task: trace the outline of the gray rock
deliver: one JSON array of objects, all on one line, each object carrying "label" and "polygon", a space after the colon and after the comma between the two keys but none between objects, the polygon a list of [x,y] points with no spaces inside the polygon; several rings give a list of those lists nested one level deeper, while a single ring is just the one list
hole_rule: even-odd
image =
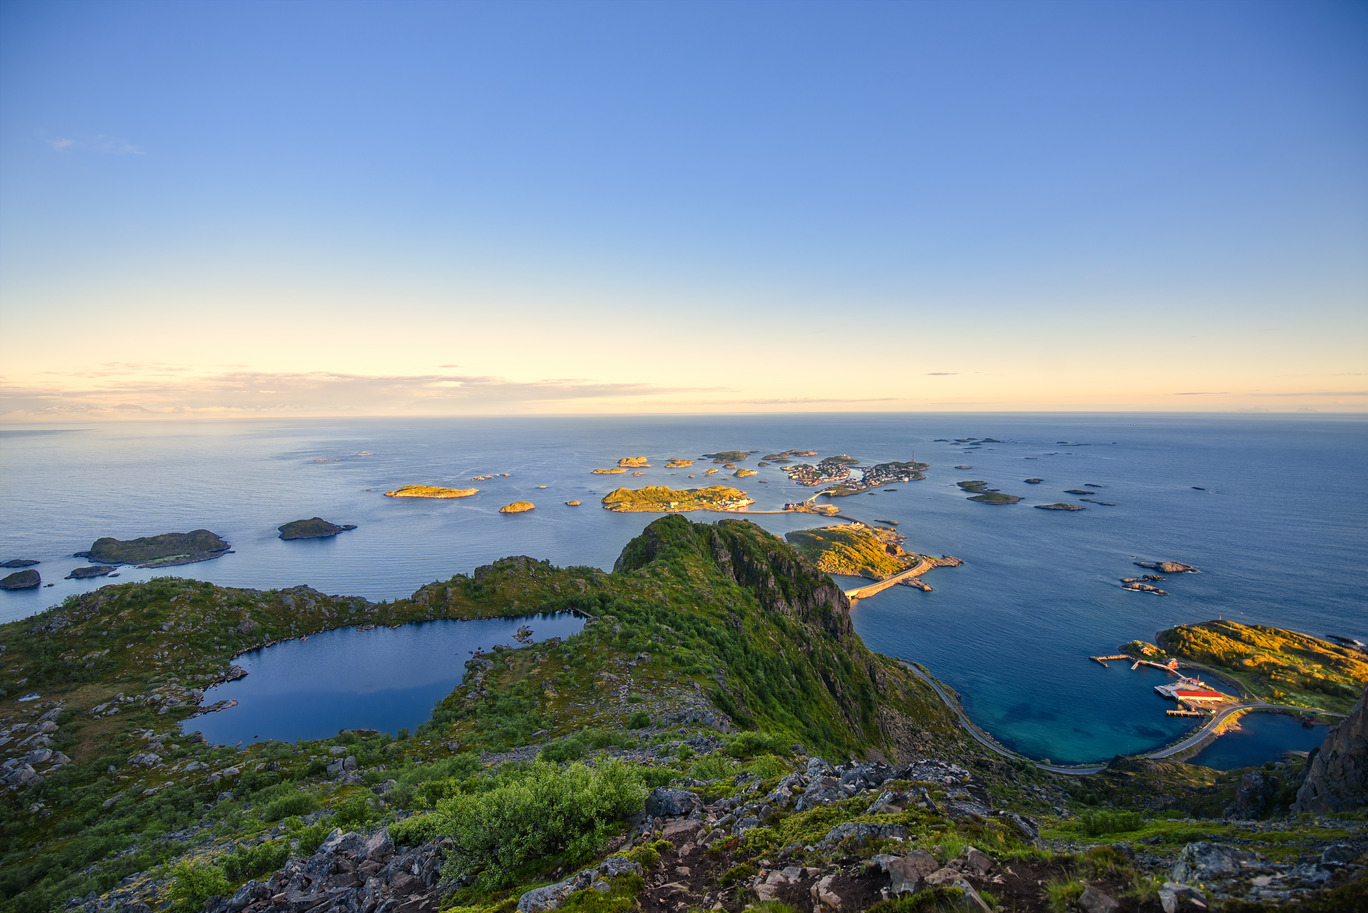
[{"label": "gray rock", "polygon": [[887,864],[887,870],[891,878],[890,893],[896,895],[916,892],[919,888],[922,880],[940,868],[939,864],[933,855],[924,850],[916,850],[909,854],[901,857],[893,857]]},{"label": "gray rock", "polygon": [[1327,846],[1321,855],[1320,860],[1323,865],[1334,866],[1352,863],[1359,855],[1355,849],[1347,844],[1340,843]]},{"label": "gray rock", "polygon": [[1203,841],[1186,844],[1173,871],[1173,881],[1177,883],[1204,883],[1222,880],[1247,872],[1257,873],[1264,868],[1265,860],[1256,853],[1236,847],[1210,842]]},{"label": "gray rock", "polygon": [[648,796],[645,805],[645,813],[651,817],[682,817],[702,808],[702,801],[699,795],[690,791],[657,786]]},{"label": "gray rock", "polygon": [[536,913],[558,909],[571,893],[589,888],[603,879],[630,873],[641,874],[642,870],[640,865],[620,856],[610,857],[596,867],[585,869],[558,883],[531,890],[521,895],[517,907],[519,913]]},{"label": "gray rock", "polygon": [[874,839],[888,839],[895,838],[906,839],[908,830],[904,825],[872,824],[857,822],[847,822],[834,826],[819,843],[819,847],[832,847],[843,840],[850,839],[858,846]]},{"label": "gray rock", "polygon": [[1119,907],[1118,901],[1090,885],[1086,885],[1078,900],[1078,906],[1086,913],[1114,913]]}]

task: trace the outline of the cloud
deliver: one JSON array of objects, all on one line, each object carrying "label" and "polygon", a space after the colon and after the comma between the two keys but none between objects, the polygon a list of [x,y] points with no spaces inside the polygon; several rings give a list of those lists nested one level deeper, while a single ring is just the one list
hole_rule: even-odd
[{"label": "cloud", "polygon": [[958,372],[927,372],[926,376],[957,376]]},{"label": "cloud", "polygon": [[1361,397],[1368,396],[1368,391],[1310,391],[1307,392],[1254,393],[1250,395],[1261,397]]},{"label": "cloud", "polygon": [[438,415],[524,410],[545,405],[718,391],[725,388],[700,387],[666,387],[634,382],[607,382],[584,378],[563,378],[522,381],[482,375],[365,375],[336,372],[282,372],[230,371],[204,376],[187,376],[183,367],[154,363],[143,364],[113,363],[66,378],[72,382],[43,387],[0,384],[0,417],[16,420],[25,416],[164,417],[207,415]]},{"label": "cloud", "polygon": [[1229,391],[1191,391],[1187,392],[1179,392],[1170,395],[1181,396],[1196,396],[1219,395],[1231,395]]},{"label": "cloud", "polygon": [[111,155],[144,155],[144,151],[140,146],[117,137],[103,134],[79,135],[60,137],[42,137],[42,141],[57,153],[64,154],[75,152],[92,152]]}]

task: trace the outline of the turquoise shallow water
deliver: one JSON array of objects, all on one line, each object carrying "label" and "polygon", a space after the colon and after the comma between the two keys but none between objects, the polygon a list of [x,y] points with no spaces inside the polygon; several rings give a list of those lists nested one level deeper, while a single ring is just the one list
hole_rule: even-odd
[{"label": "turquoise shallow water", "polygon": [[[923,663],[960,694],[968,711],[1003,742],[1034,757],[1083,762],[1154,747],[1183,732],[1143,672],[1101,667],[1085,658],[1175,624],[1222,617],[1368,640],[1359,576],[1368,552],[1368,477],[1356,470],[1368,449],[1368,422],[1361,417],[1058,415],[816,415],[560,419],[388,420],[108,425],[0,431],[0,558],[36,558],[48,589],[0,593],[0,621],[21,617],[108,582],[62,580],[82,560],[69,557],[100,536],[133,537],[206,526],[228,539],[235,553],[170,572],[226,585],[265,588],[307,583],[326,592],[387,599],[513,553],[605,568],[654,515],[614,514],[596,506],[603,495],[619,486],[706,484],[703,461],[688,470],[665,470],[665,459],[727,449],[769,451],[803,448],[875,461],[917,459],[931,463],[928,479],[842,500],[841,507],[856,518],[897,520],[911,550],[959,555],[966,565],[930,573],[931,594],[898,586],[857,606],[853,616],[857,631],[873,649]],[[1141,572],[1134,560],[1182,560],[1203,570],[1168,580],[1166,598],[1123,591],[1117,579]],[[736,484],[769,510],[808,493],[771,466]],[[275,526],[314,515],[359,528],[328,540],[282,542]],[[479,496],[454,502],[385,499],[382,492],[410,483],[480,487]],[[972,503],[953,483],[978,478],[1026,500],[1004,508]],[[1101,502],[1076,513],[1035,510],[1031,504],[1078,500],[1063,491],[1092,483]],[[595,476],[590,469],[643,454],[655,465],[643,475]],[[810,515],[752,515],[753,521],[776,533],[821,524]],[[533,500],[537,510],[512,517],[497,511],[513,500]],[[154,571],[122,569],[120,580],[147,579]],[[952,442],[967,437],[998,439],[981,447]],[[505,472],[511,475],[471,484],[470,477]]]}]

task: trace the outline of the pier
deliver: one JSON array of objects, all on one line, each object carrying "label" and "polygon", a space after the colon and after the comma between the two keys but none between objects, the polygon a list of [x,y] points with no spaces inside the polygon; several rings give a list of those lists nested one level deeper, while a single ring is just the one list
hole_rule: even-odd
[{"label": "pier", "polygon": [[1107,661],[1120,661],[1133,659],[1129,655],[1123,654],[1118,655],[1100,656],[1088,657],[1093,661],[1097,662],[1105,668],[1109,668]]},{"label": "pier", "polygon": [[870,597],[892,586],[919,576],[935,566],[933,560],[921,555],[918,563],[910,569],[868,586],[845,591],[845,595],[851,601]]}]

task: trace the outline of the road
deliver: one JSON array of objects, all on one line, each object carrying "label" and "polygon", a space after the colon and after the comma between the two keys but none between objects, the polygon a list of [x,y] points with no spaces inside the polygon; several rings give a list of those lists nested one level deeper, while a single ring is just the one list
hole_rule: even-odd
[{"label": "road", "polygon": [[[963,728],[977,741],[995,753],[1014,759],[1025,760],[1043,771],[1069,775],[1081,775],[1097,773],[1106,769],[1106,765],[1082,767],[1062,767],[1039,762],[1011,751],[999,745],[967,717],[957,703],[929,676],[916,667],[904,661],[902,665],[930,687],[957,716]],[[1192,748],[1212,736],[1221,723],[1232,714],[1241,711],[1273,711],[1286,710],[1304,713],[1306,708],[1260,702],[1242,702],[1227,707],[1211,717],[1200,729],[1178,743],[1136,757],[1143,759],[1163,759]]]},{"label": "road", "polygon": [[917,565],[910,569],[871,585],[845,591],[845,595],[852,601],[872,596],[904,580],[919,576],[935,566],[933,562],[922,555]]}]

